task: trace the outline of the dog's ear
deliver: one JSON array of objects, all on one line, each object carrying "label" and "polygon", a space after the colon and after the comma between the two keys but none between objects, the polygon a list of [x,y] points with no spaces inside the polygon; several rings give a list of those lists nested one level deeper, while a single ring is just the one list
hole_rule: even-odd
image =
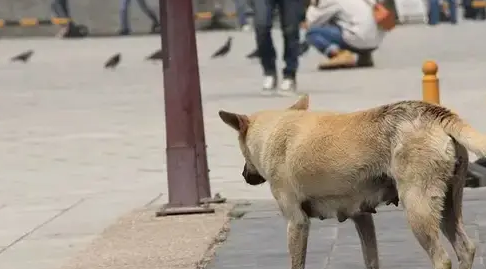
[{"label": "dog's ear", "polygon": [[247,131],[249,123],[249,120],[247,116],[228,112],[221,110],[220,110],[218,114],[223,121],[224,122],[231,127],[241,133],[245,133]]},{"label": "dog's ear", "polygon": [[307,94],[303,94],[305,95],[300,96],[299,100],[287,109],[296,110],[307,110],[309,106],[309,95]]}]

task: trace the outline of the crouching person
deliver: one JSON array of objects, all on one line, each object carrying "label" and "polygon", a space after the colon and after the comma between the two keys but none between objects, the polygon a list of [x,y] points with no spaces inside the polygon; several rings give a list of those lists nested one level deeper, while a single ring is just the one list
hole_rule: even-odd
[{"label": "crouching person", "polygon": [[306,35],[306,39],[309,45],[313,46],[329,59],[325,62],[319,64],[319,69],[337,68],[344,67],[370,67],[374,65],[372,57],[372,52],[378,48],[384,37],[385,33],[377,24],[373,12],[373,5],[375,0],[312,0],[312,1],[306,12],[306,22],[308,29]]}]

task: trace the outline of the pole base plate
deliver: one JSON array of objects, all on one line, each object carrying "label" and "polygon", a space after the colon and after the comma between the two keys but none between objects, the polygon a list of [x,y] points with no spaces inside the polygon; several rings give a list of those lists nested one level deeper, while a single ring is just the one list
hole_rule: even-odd
[{"label": "pole base plate", "polygon": [[164,204],[158,212],[156,212],[156,217],[170,216],[175,215],[180,215],[201,214],[208,214],[213,213],[215,212],[214,208],[209,207],[208,205],[197,206],[191,207],[193,206],[176,206],[168,204]]}]

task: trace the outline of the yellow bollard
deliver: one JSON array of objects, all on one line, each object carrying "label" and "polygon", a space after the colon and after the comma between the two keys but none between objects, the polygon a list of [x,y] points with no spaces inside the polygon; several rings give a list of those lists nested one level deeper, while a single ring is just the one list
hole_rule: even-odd
[{"label": "yellow bollard", "polygon": [[438,68],[437,64],[433,61],[425,61],[422,67],[423,74],[422,88],[423,86],[423,101],[435,104],[440,104],[439,81],[437,76]]}]

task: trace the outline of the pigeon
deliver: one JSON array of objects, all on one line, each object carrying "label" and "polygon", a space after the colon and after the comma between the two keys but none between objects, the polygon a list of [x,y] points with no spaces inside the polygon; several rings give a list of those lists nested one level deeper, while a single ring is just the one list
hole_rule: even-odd
[{"label": "pigeon", "polygon": [[232,37],[229,37],[224,45],[215,52],[211,57],[212,58],[220,57],[225,56],[230,51],[231,47],[231,45]]},{"label": "pigeon", "polygon": [[162,49],[160,49],[156,51],[150,55],[146,57],[146,60],[162,60]]},{"label": "pigeon", "polygon": [[259,58],[259,55],[257,47],[256,49],[255,49],[250,53],[245,57],[249,59],[255,58]]},{"label": "pigeon", "polygon": [[118,53],[114,55],[107,60],[104,66],[107,70],[109,68],[114,69],[119,63],[121,59],[121,55],[122,54]]},{"label": "pigeon", "polygon": [[27,51],[22,53],[18,55],[11,58],[12,63],[13,62],[18,61],[25,63],[30,59],[34,52],[33,50],[29,50]]},{"label": "pigeon", "polygon": [[305,42],[300,43],[299,46],[299,56],[303,56],[307,51],[308,53],[309,48],[309,44],[308,43],[304,41]]}]

